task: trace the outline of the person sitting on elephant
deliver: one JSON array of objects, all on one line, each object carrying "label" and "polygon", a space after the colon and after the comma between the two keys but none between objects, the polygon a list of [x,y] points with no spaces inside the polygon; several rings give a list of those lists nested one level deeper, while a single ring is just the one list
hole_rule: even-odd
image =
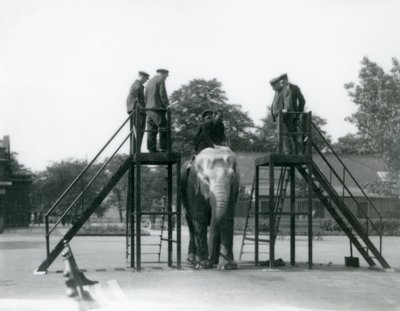
[{"label": "person sitting on elephant", "polygon": [[213,140],[214,145],[225,145],[226,143],[225,128],[223,121],[223,115],[221,110],[217,110],[214,112],[213,125],[214,125],[212,129],[211,136],[212,142]]},{"label": "person sitting on elephant", "polygon": [[211,137],[212,137],[214,129],[213,111],[211,110],[205,110],[202,114],[202,123],[200,124],[194,137],[194,143],[195,155],[199,154],[202,150],[208,147],[214,147],[214,142]]}]

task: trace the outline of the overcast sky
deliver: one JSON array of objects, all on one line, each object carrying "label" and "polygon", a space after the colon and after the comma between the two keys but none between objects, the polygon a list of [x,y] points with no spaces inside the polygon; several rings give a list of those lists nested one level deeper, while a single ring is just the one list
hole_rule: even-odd
[{"label": "overcast sky", "polygon": [[365,55],[389,70],[392,56],[400,58],[400,1],[335,0],[285,1],[179,0],[0,0],[0,136],[10,135],[12,150],[18,152],[20,162],[34,170],[42,169],[53,162],[69,157],[91,158],[104,143],[126,116],[125,105],[126,95],[139,69],[153,74],[159,66],[171,70],[166,86],[169,94],[193,78],[217,79],[222,82],[231,103],[241,104],[258,125],[272,101],[273,93],[267,82],[277,75],[287,72],[291,81],[300,86],[306,98],[308,109],[328,120],[327,131],[336,139],[356,129],[343,119],[356,110],[343,87],[344,83],[357,80],[361,60]]}]

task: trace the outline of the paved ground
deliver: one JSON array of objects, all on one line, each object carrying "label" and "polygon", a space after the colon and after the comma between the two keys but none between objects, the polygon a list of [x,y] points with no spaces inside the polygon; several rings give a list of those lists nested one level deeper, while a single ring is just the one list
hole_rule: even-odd
[{"label": "paved ground", "polygon": [[[400,273],[388,273],[367,269],[365,262],[360,258],[362,268],[356,269],[343,267],[344,257],[349,255],[349,246],[346,237],[330,236],[321,241],[314,241],[314,269],[309,271],[306,267],[307,242],[305,237],[298,237],[296,250],[299,263],[296,267],[285,266],[274,271],[254,267],[245,262],[240,263],[238,271],[224,271],[208,270],[196,271],[187,266],[179,271],[167,268],[165,264],[149,263],[141,274],[128,269],[125,259],[125,239],[121,237],[76,237],[71,244],[79,268],[87,270],[86,276],[91,279],[98,280],[100,284],[87,288],[96,300],[96,305],[85,306],[90,309],[99,310],[129,310],[135,309],[154,310],[212,310],[241,310],[245,309],[262,310],[305,310],[400,310]],[[46,275],[32,275],[34,271],[44,258],[45,246],[41,227],[28,230],[8,231],[0,236],[0,310],[78,310],[76,303],[65,295],[65,286],[62,274],[63,262],[59,257]],[[387,236],[384,240],[384,253],[388,261],[396,270],[400,268],[399,250],[400,238]],[[289,261],[289,240],[277,240],[277,256]],[[240,246],[241,236],[235,236],[235,255],[237,259]],[[187,232],[183,229],[183,255],[186,255]],[[166,260],[166,249],[162,249],[162,262]],[[157,239],[151,236],[148,241]],[[146,260],[155,259],[154,255]]]}]

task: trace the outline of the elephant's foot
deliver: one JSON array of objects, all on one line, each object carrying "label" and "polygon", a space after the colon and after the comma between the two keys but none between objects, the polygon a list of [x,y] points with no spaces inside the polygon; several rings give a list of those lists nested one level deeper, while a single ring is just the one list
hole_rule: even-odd
[{"label": "elephant's foot", "polygon": [[237,263],[232,259],[228,258],[228,257],[221,254],[220,255],[219,262],[217,266],[217,269],[224,270],[236,270],[237,268]]},{"label": "elephant's foot", "polygon": [[195,269],[208,269],[212,267],[212,266],[209,261],[210,260],[197,260],[194,265]]},{"label": "elephant's foot", "polygon": [[196,261],[196,255],[193,253],[189,253],[187,258],[187,262],[190,264],[195,265]]},{"label": "elephant's foot", "polygon": [[236,262],[232,261],[232,262],[219,263],[217,267],[217,269],[224,270],[235,270],[237,269],[237,265]]},{"label": "elephant's foot", "polygon": [[210,265],[218,265],[219,261],[219,257],[217,256],[212,256],[214,257],[210,257]]}]

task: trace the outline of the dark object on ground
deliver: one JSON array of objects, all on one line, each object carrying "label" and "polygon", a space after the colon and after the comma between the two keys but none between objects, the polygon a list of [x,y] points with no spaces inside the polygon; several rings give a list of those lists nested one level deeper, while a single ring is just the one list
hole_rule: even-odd
[{"label": "dark object on ground", "polygon": [[[274,267],[285,266],[285,262],[280,258],[274,261]],[[268,266],[270,265],[270,261],[268,260],[264,262],[260,262],[260,266]]]},{"label": "dark object on ground", "polygon": [[346,267],[350,267],[359,268],[360,267],[359,262],[359,258],[357,257],[345,257],[345,265]]},{"label": "dark object on ground", "polygon": [[63,255],[65,268],[64,269],[64,275],[66,278],[67,292],[67,296],[72,297],[76,297],[77,300],[82,301],[94,301],[94,299],[90,296],[89,292],[85,291],[83,288],[84,285],[92,285],[98,283],[98,281],[94,281],[87,279],[83,273],[79,271],[79,269],[73,256],[72,251],[68,243],[65,243],[65,248],[62,255]]}]

